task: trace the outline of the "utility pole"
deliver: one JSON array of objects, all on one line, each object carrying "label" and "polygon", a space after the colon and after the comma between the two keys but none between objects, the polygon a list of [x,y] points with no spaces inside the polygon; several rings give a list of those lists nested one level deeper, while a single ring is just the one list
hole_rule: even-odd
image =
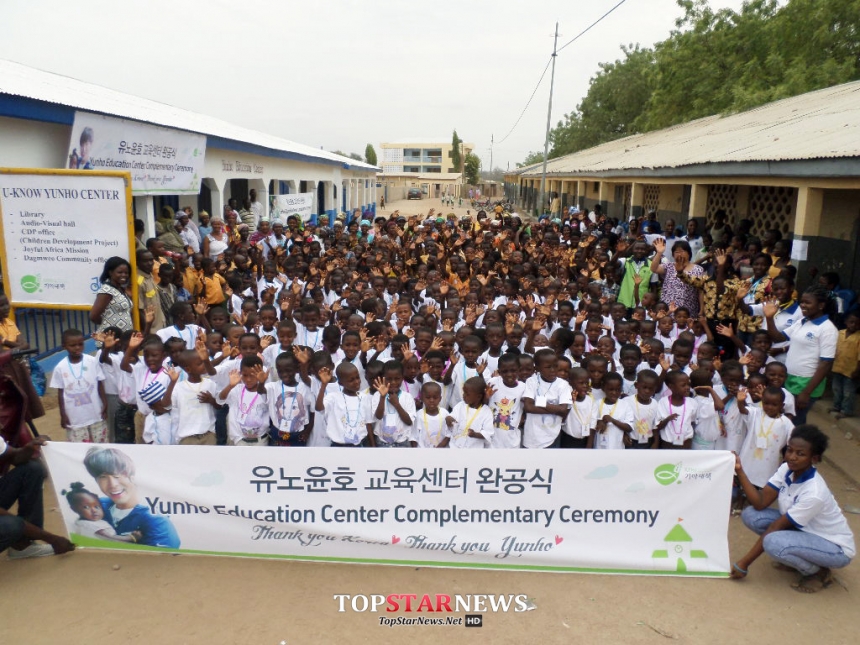
[{"label": "utility pole", "polygon": [[490,174],[492,174],[494,169],[493,164],[493,154],[494,136],[495,135],[491,134],[491,138],[490,159]]},{"label": "utility pole", "polygon": [[549,95],[547,119],[545,138],[544,157],[543,162],[538,206],[540,210],[539,215],[543,212],[545,197],[547,163],[549,140],[551,123],[552,101],[554,82],[554,73],[557,54],[558,22],[555,27],[554,44],[552,56],[552,65],[550,91]]}]

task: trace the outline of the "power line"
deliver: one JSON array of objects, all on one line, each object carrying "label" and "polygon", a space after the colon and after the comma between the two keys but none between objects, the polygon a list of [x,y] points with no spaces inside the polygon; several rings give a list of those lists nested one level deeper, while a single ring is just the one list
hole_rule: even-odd
[{"label": "power line", "polygon": [[626,0],[621,0],[619,2],[594,22],[572,39],[556,50],[559,53],[582,36],[585,34],[609,15],[626,2]]},{"label": "power line", "polygon": [[533,91],[521,113],[509,131],[499,142],[501,144],[512,134],[524,115],[541,84],[550,65],[557,54],[584,35],[627,1],[628,0],[620,0],[619,2],[594,22],[572,39],[559,48],[550,57]]},{"label": "power line", "polygon": [[521,113],[512,127],[505,136],[501,139],[499,143],[503,143],[507,139],[517,126],[525,113],[541,84],[547,70],[548,70],[554,56],[550,56],[544,69],[531,95]]}]

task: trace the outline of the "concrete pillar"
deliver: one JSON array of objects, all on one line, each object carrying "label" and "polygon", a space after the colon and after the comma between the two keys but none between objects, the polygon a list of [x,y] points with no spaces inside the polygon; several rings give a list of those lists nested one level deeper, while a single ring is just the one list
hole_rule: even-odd
[{"label": "concrete pillar", "polygon": [[609,202],[614,199],[612,192],[614,188],[614,184],[611,183],[604,180],[599,182],[598,202],[601,206],[602,213],[608,216],[609,210]]},{"label": "concrete pillar", "polygon": [[631,186],[631,209],[630,216],[638,218],[644,216],[644,189],[645,185],[641,183],[633,182]]},{"label": "concrete pillar", "polygon": [[797,204],[794,225],[794,236],[792,252],[792,263],[797,267],[798,289],[804,289],[809,286],[808,267],[814,264],[813,259],[828,255],[827,250],[822,248],[824,240],[820,237],[820,228],[823,215],[823,189],[802,186],[798,189]]},{"label": "concrete pillar", "polygon": [[578,205],[580,209],[584,208],[586,187],[586,182],[582,180],[577,180],[577,199]]},{"label": "concrete pillar", "polygon": [[133,198],[135,208],[136,218],[143,220],[145,227],[144,242],[148,239],[156,236],[155,227],[155,218],[154,197],[150,195],[145,196],[137,196]]},{"label": "concrete pillar", "polygon": [[691,218],[699,220],[699,231],[706,231],[706,221],[708,190],[708,186],[703,184],[691,184],[691,190],[688,217],[688,222]]}]

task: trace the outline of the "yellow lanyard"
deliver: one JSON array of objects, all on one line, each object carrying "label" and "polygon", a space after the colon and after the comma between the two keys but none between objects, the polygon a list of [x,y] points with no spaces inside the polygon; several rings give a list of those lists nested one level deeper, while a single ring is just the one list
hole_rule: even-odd
[{"label": "yellow lanyard", "polygon": [[444,423],[443,415],[439,414],[437,415],[439,418],[439,429],[436,435],[436,439],[434,440],[430,432],[429,427],[429,423],[427,418],[426,409],[422,409],[423,418],[424,422],[425,430],[428,440],[432,445],[438,445],[439,437],[441,435],[443,423]]},{"label": "yellow lanyard", "polygon": [[762,417],[759,430],[757,436],[763,439],[768,440],[772,434],[772,430],[775,423],[778,419],[772,419],[769,427],[765,430],[764,426],[766,415],[762,410]]},{"label": "yellow lanyard", "polygon": [[[600,403],[599,418],[600,420],[604,416],[603,414],[603,410],[605,402],[605,399],[601,399]],[[609,413],[609,417],[613,415],[618,403],[618,401],[616,401],[613,405]]]},{"label": "yellow lanyard", "polygon": [[477,408],[472,416],[467,422],[463,431],[458,437],[463,437],[467,436],[471,426],[477,416],[482,409],[483,405],[482,405]]},{"label": "yellow lanyard", "polygon": [[[574,413],[575,418],[579,421],[581,427],[584,428],[586,427],[586,421],[584,421],[582,416],[579,412],[577,408],[577,401],[574,399],[572,406],[572,409]],[[590,393],[586,397],[592,399],[592,407],[593,405],[593,397]]]}]

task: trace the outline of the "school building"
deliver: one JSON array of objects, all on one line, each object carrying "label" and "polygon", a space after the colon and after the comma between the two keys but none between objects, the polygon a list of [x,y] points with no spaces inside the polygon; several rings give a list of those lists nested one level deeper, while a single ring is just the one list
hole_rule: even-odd
[{"label": "school building", "polygon": [[[394,142],[380,143],[382,172],[389,174],[416,173],[420,174],[443,173],[460,173],[463,168],[453,168],[452,159],[453,150],[452,141],[442,142],[432,139],[408,139]],[[460,149],[461,159],[474,150],[474,143],[460,143]]]},{"label": "school building", "polygon": [[332,215],[357,208],[375,210],[377,167],[319,149],[228,123],[215,118],[0,59],[0,167],[27,168],[67,168],[69,163],[72,129],[77,112],[122,119],[122,123],[155,125],[179,136],[191,134],[205,136],[205,154],[197,194],[172,195],[167,193],[134,196],[134,215],[146,222],[148,235],[154,230],[154,217],[165,204],[176,208],[190,205],[197,214],[201,209],[220,217],[229,198],[237,198],[239,206],[253,188],[260,203],[267,205],[270,195],[313,193],[313,213]]},{"label": "school building", "polygon": [[[119,136],[122,159],[139,159],[141,138],[135,133],[156,127],[173,154],[174,146],[190,139],[203,143],[195,156],[195,174],[182,192],[168,188],[143,194],[132,173],[133,208],[135,217],[144,220],[147,238],[155,235],[154,218],[165,204],[176,208],[191,206],[197,215],[202,209],[220,217],[229,199],[236,198],[240,206],[252,188],[268,211],[269,195],[313,193],[313,213],[333,215],[358,209],[376,211],[376,167],[312,147],[224,122],[218,119],[0,59],[0,167],[58,169],[70,167],[73,158],[83,152],[78,139],[71,141],[76,118],[96,119]],[[93,328],[85,311],[34,309],[20,309],[16,312],[18,325],[32,346],[38,347],[43,356],[58,350],[63,328],[76,327],[88,333]],[[104,132],[96,128],[95,141],[104,140]]]},{"label": "school building", "polygon": [[[802,287],[809,283],[809,268],[839,272],[843,286],[860,291],[860,82],[852,82],[785,99],[737,114],[712,116],[658,131],[634,135],[548,161],[545,194],[558,193],[564,208],[573,205],[592,210],[597,203],[608,216],[621,219],[655,210],[662,224],[670,218],[682,227],[690,217],[710,224],[716,211],[725,210],[732,225],[744,217],[753,221],[753,235],[775,228],[793,240],[792,263],[798,267],[798,282]],[[538,164],[505,174],[505,196],[527,212],[537,211],[543,164]]]}]

